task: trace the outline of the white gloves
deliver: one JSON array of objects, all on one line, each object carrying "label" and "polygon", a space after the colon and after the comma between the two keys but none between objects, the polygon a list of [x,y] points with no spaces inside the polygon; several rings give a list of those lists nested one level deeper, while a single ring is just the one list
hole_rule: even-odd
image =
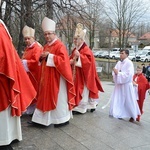
[{"label": "white gloves", "polygon": [[26,72],[29,72],[29,69],[27,65],[27,61],[28,60],[24,59],[22,60],[21,60],[24,68]]}]

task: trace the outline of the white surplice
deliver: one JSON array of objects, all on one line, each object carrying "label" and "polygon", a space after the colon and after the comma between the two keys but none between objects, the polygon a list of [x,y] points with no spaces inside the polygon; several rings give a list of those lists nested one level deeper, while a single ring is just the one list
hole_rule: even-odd
[{"label": "white surplice", "polygon": [[73,110],[74,111],[81,113],[82,113],[82,114],[87,112],[87,110],[96,109],[97,106],[99,101],[99,97],[98,99],[95,99],[89,98],[89,91],[85,85],[84,86],[83,93],[82,94],[82,98],[78,106],[74,107]]},{"label": "white surplice", "polygon": [[11,114],[11,108],[9,107],[5,110],[0,112],[0,146],[3,145],[7,145],[11,143],[12,141],[16,139],[20,141],[22,140],[22,136],[21,127],[20,117],[12,117]]},{"label": "white surplice", "polygon": [[[68,101],[67,90],[66,83],[65,79],[61,76],[60,77],[60,85],[58,95],[58,100],[57,104],[56,109],[46,112],[45,113],[40,110],[36,108],[33,115],[32,120],[33,122],[47,126],[49,126],[51,124],[58,124],[63,123],[68,121],[73,117],[72,115],[72,111],[69,110]],[[53,54],[49,54],[47,61],[47,63],[46,65],[51,67],[55,67],[55,65],[53,59]]]},{"label": "white surplice", "polygon": [[117,118],[130,118],[132,117],[135,121],[137,117],[137,115],[140,115],[140,112],[136,97],[134,90],[132,80],[133,82],[134,68],[133,64],[127,57],[125,60],[117,62],[117,63],[115,67],[120,72],[116,75],[115,76],[114,72],[112,73],[114,82],[115,84],[114,90],[112,94],[110,99],[111,99],[109,115],[114,117]]}]

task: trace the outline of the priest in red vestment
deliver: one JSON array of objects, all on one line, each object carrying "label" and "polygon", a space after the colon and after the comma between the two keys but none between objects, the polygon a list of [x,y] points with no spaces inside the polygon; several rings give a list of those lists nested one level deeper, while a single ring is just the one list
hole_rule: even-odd
[{"label": "priest in red vestment", "polygon": [[42,22],[42,27],[44,34],[45,38],[47,42],[44,46],[43,53],[40,58],[41,66],[41,71],[37,101],[36,109],[35,110],[32,119],[33,122],[48,126],[53,123],[55,127],[59,127],[68,124],[70,119],[72,116],[72,110],[75,104],[74,97],[75,99],[75,94],[73,80],[72,75],[69,58],[65,45],[57,38],[55,31],[55,22],[49,18],[45,17]]},{"label": "priest in red vestment", "polygon": [[38,89],[39,72],[39,64],[38,66],[40,56],[42,52],[42,45],[41,45],[36,41],[35,40],[35,30],[33,28],[29,27],[26,25],[23,29],[22,33],[23,33],[24,38],[26,46],[26,47],[23,54],[22,58],[22,62],[25,69],[28,74],[29,77],[33,85],[36,90]]},{"label": "priest in red vestment", "polygon": [[74,48],[70,57],[70,61],[72,68],[74,81],[76,93],[76,107],[73,109],[74,113],[87,113],[85,112],[89,109],[92,113],[95,110],[98,103],[99,97],[99,92],[104,92],[104,91],[100,82],[100,80],[97,74],[96,70],[95,59],[92,52],[88,46],[86,44],[84,40],[86,32],[85,28],[83,31],[83,25],[79,23],[78,25],[77,23],[77,27],[75,32],[74,41],[75,48]]},{"label": "priest in red vestment", "polygon": [[[136,88],[137,86],[137,96],[138,94],[137,98],[138,96],[137,100],[141,114],[143,114],[143,106],[146,94],[146,92],[149,88],[149,84],[145,76],[143,75],[142,70],[142,66],[137,66],[136,73],[133,77],[133,84]],[[139,114],[136,120],[139,121],[140,121],[140,116]]]},{"label": "priest in red vestment", "polygon": [[[26,25],[23,29],[22,31],[24,38],[26,46],[26,47],[23,54],[22,59],[22,63],[24,67],[24,68],[28,75],[36,91],[38,90],[39,76],[39,70],[40,68],[39,63],[39,59],[43,49],[41,44],[36,41],[35,40],[35,30],[33,28],[29,27]],[[26,114],[33,114],[35,108],[36,100],[36,98],[28,108],[26,112]]]},{"label": "priest in red vestment", "polygon": [[32,100],[36,97],[36,92],[25,71],[23,67],[17,52],[12,43],[12,39],[7,29],[7,28],[2,20],[0,20],[0,59],[1,63],[0,68],[0,149],[11,149],[11,146],[9,145],[12,141],[16,139],[20,141],[22,138],[21,126],[20,117],[21,116],[23,112],[25,112],[27,107],[31,104]]}]

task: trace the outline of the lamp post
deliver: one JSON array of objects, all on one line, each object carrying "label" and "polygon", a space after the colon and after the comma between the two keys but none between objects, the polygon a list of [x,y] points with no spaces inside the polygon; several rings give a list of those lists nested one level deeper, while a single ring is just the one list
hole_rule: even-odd
[{"label": "lamp post", "polygon": [[137,66],[136,59],[136,55],[138,51],[138,43],[134,43],[134,45],[132,45],[133,51],[134,49],[135,57],[135,68]]}]

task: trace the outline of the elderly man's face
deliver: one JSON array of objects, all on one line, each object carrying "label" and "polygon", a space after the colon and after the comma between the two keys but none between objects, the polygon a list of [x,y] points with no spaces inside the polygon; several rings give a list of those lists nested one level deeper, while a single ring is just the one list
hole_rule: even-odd
[{"label": "elderly man's face", "polygon": [[74,37],[74,41],[73,39],[74,45],[78,47],[79,46],[83,43],[83,40],[82,39],[78,37]]},{"label": "elderly man's face", "polygon": [[31,37],[27,36],[29,37],[24,37],[24,39],[26,46],[29,46],[36,40],[32,37]]},{"label": "elderly man's face", "polygon": [[55,38],[56,36],[54,32],[46,31],[44,33],[45,40],[48,42],[52,42]]}]

